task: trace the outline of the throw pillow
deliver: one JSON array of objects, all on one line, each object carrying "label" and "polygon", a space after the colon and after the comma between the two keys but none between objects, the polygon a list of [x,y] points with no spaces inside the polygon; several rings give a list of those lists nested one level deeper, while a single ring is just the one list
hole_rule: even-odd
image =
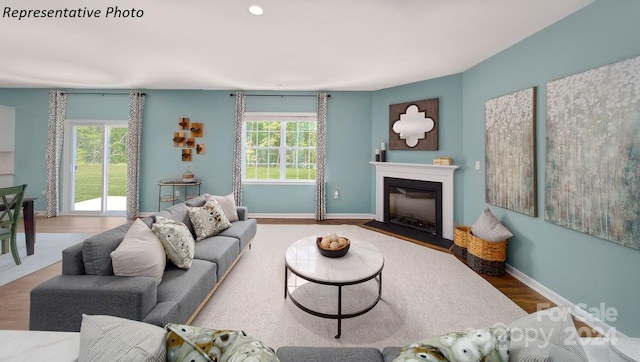
[{"label": "throw pillow", "polygon": [[166,255],[163,247],[157,236],[154,234],[144,221],[137,219],[129,229],[118,247],[111,254],[114,274],[118,276],[138,276],[151,277],[156,280],[156,285],[161,283],[166,264]]},{"label": "throw pillow", "polygon": [[509,351],[510,333],[509,329],[501,328],[485,328],[483,329],[470,329],[464,332],[456,332],[441,336],[428,338],[411,344],[402,348],[396,357],[392,362],[443,361],[459,362],[466,361],[505,362],[509,361]]},{"label": "throw pillow", "polygon": [[278,361],[274,350],[261,342],[249,336],[244,331],[216,330],[193,326],[174,324],[169,324],[165,327],[168,331],[167,340],[167,362],[178,362],[187,361],[191,362],[210,361],[226,361],[230,362],[251,361],[259,361],[263,362]]},{"label": "throw pillow", "polygon": [[474,235],[482,239],[489,241],[499,241],[506,240],[514,235],[496,218],[487,206],[476,222],[472,225],[471,230]]},{"label": "throw pillow", "polygon": [[575,362],[584,362],[588,361],[581,343],[577,338],[579,336],[568,308],[561,306],[536,312],[508,324],[512,334],[512,339],[510,349],[511,361],[520,362],[543,362],[552,361]]},{"label": "throw pillow", "polygon": [[234,193],[231,193],[225,196],[212,195],[220,205],[225,215],[231,223],[240,220],[237,211],[237,207],[235,202]]},{"label": "throw pillow", "polygon": [[98,315],[91,316],[83,314],[80,332],[80,345],[78,362],[90,361],[94,362],[131,361],[144,361],[153,362],[166,360],[166,334],[163,328],[150,324],[112,316]]},{"label": "throw pillow", "polygon": [[156,215],[155,222],[152,226],[152,231],[158,238],[162,244],[169,260],[178,267],[184,269],[189,269],[191,265],[195,250],[195,242],[191,233],[185,224],[179,221]]},{"label": "throw pillow", "polygon": [[82,245],[82,255],[86,275],[114,275],[111,257],[110,255],[120,244],[132,224],[126,223],[117,227],[87,238]]},{"label": "throw pillow", "polygon": [[221,207],[215,198],[209,198],[202,207],[189,207],[188,209],[189,217],[193,226],[196,237],[196,240],[201,240],[217,234],[231,226],[231,223],[225,215]]}]

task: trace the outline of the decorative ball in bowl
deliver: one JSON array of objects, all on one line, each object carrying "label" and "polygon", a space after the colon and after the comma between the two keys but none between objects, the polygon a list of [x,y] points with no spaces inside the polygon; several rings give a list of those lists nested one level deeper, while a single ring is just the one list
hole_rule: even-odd
[{"label": "decorative ball in bowl", "polygon": [[337,258],[342,257],[347,254],[350,244],[350,240],[347,238],[338,236],[334,233],[320,237],[317,237],[317,246],[319,251],[322,256],[333,258]]}]

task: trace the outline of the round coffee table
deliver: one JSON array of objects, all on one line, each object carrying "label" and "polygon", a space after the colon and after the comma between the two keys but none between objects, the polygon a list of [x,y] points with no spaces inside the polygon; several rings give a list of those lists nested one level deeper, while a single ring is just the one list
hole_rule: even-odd
[{"label": "round coffee table", "polygon": [[[375,307],[381,298],[382,292],[382,271],[384,264],[384,259],[381,252],[372,244],[362,240],[350,239],[350,248],[346,255],[340,258],[329,258],[320,254],[316,244],[316,236],[310,236],[294,242],[286,251],[285,258],[285,273],[284,294],[285,300],[288,295],[292,302],[302,310],[315,316],[331,319],[338,319],[338,332],[335,338],[339,338],[341,334],[341,323],[342,319],[352,318],[366,313]],[[289,290],[288,285],[289,272],[309,282],[323,285],[336,286],[338,290],[338,309],[336,314],[324,313],[310,308],[297,301]],[[346,314],[342,313],[342,287],[366,282],[374,278],[378,285],[378,291],[377,298],[368,306],[360,310]]]}]

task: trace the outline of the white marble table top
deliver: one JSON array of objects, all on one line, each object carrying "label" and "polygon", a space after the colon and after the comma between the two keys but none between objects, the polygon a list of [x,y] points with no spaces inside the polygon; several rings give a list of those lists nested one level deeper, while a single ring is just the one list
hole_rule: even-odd
[{"label": "white marble table top", "polygon": [[350,248],[346,255],[340,258],[331,258],[321,255],[317,248],[316,241],[317,236],[309,236],[293,243],[286,251],[285,260],[289,269],[303,277],[323,282],[336,283],[347,283],[360,281],[376,275],[381,269],[384,263],[383,254],[372,244],[363,240],[350,239]]},{"label": "white marble table top", "polygon": [[68,362],[77,361],[79,353],[80,339],[80,333],[76,332],[58,332],[36,331],[10,330],[0,330],[0,361],[21,361],[19,362],[39,361]]}]

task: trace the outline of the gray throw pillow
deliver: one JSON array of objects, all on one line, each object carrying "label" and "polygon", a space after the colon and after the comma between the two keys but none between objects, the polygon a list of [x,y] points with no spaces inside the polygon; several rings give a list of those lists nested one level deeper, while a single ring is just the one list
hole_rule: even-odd
[{"label": "gray throw pillow", "polygon": [[127,223],[88,238],[83,242],[82,249],[82,254],[86,275],[114,275],[112,264],[111,254],[120,244],[132,224]]},{"label": "gray throw pillow", "polygon": [[486,207],[478,219],[471,227],[472,234],[482,239],[489,241],[503,241],[513,236],[513,234],[496,218],[488,207]]}]

